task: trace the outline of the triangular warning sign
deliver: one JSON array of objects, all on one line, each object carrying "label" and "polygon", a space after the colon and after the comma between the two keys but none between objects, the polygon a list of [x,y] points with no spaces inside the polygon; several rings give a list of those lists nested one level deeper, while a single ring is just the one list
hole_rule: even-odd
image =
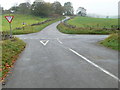
[{"label": "triangular warning sign", "polygon": [[10,23],[11,23],[14,17],[15,16],[5,16],[6,20]]}]

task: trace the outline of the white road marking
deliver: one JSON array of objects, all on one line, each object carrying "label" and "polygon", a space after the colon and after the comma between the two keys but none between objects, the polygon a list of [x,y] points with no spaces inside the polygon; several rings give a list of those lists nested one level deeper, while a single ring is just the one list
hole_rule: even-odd
[{"label": "white road marking", "polygon": [[112,77],[118,81],[120,82],[120,79],[116,76],[104,69],[93,62],[81,55],[75,51],[69,48],[69,50],[73,52],[75,54],[87,61],[87,62],[91,64],[102,71],[108,75]]},{"label": "white road marking", "polygon": [[49,41],[50,40],[41,40],[40,42],[45,46],[46,46]]},{"label": "white road marking", "polygon": [[59,39],[58,37],[57,40],[60,44],[63,44]]}]

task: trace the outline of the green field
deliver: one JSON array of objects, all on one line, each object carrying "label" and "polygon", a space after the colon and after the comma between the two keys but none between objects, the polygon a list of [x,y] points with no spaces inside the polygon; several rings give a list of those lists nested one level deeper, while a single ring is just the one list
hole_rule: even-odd
[{"label": "green field", "polygon": [[48,22],[44,24],[33,26],[26,26],[25,25],[24,30],[13,30],[13,34],[15,35],[24,34],[35,33],[40,31],[49,25],[60,20],[60,19],[64,19],[64,17],[62,17],[57,19],[56,19]]},{"label": "green field", "polygon": [[[30,15],[24,15],[18,14],[20,15],[15,14],[17,15],[14,15],[14,18],[12,24],[12,31],[13,35],[26,34],[38,32],[40,31],[47,26],[55,22],[61,20],[59,19],[64,19],[64,17],[54,18],[43,18]],[[5,16],[7,15],[5,15],[3,16],[2,17],[2,30],[3,28],[2,32],[7,33],[9,34],[10,32],[9,27],[10,29],[9,24],[5,18],[3,17]],[[54,19],[54,20],[46,22],[46,23],[39,25],[31,26],[31,24],[36,24],[47,20],[51,20],[49,19]],[[26,23],[23,30],[22,26],[23,28],[23,25],[22,24],[23,22]],[[17,28],[22,28],[20,29],[15,29]]]},{"label": "green field", "polygon": [[111,25],[118,25],[118,19],[114,19],[104,18],[97,18],[83,17],[78,16],[72,19],[67,22],[68,24],[77,26],[78,27],[88,27],[101,28],[106,27],[107,28],[111,28]]},{"label": "green field", "polygon": [[116,19],[98,18],[84,17],[77,16],[69,20],[64,23],[59,24],[58,26],[58,30],[63,33],[68,34],[109,34],[116,33],[119,31],[117,30],[118,24],[118,20]]},{"label": "green field", "polygon": [[[12,24],[12,28],[15,29],[17,27],[22,27],[23,25],[22,24],[23,22],[27,24],[25,25],[29,25],[35,23],[41,22],[46,20],[50,18],[43,18],[30,15],[27,15],[17,14],[12,16],[14,16],[14,18]],[[2,30],[5,31],[9,30],[9,24],[5,18],[6,17],[3,17],[8,15],[3,15],[2,18]]]},{"label": "green field", "polygon": [[99,43],[105,46],[113,49],[118,50],[120,51],[120,39],[118,35],[119,34],[111,34],[109,37]]}]

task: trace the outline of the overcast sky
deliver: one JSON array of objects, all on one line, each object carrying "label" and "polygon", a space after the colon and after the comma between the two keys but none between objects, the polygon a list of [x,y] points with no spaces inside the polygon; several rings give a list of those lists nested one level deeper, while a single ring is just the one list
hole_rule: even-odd
[{"label": "overcast sky", "polygon": [[[43,1],[52,2],[57,1],[61,2],[62,6],[65,2],[72,2],[73,6],[75,10],[76,11],[78,7],[83,7],[87,9],[87,13],[92,13],[102,15],[106,15],[113,16],[118,14],[118,3],[120,0],[45,0]],[[36,0],[0,0],[0,3],[3,8],[4,6],[4,9],[8,9],[12,6],[16,4],[22,3],[27,1],[31,1],[29,2],[34,3],[32,2]]]}]

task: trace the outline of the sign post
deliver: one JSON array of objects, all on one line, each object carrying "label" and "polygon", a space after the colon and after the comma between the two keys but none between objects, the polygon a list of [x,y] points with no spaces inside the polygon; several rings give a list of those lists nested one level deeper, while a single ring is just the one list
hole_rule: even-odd
[{"label": "sign post", "polygon": [[12,38],[12,28],[11,23],[14,17],[15,16],[5,16],[6,20],[9,22],[10,30],[10,38]]},{"label": "sign post", "polygon": [[12,28],[11,23],[9,23],[10,27],[10,38],[12,38]]}]

